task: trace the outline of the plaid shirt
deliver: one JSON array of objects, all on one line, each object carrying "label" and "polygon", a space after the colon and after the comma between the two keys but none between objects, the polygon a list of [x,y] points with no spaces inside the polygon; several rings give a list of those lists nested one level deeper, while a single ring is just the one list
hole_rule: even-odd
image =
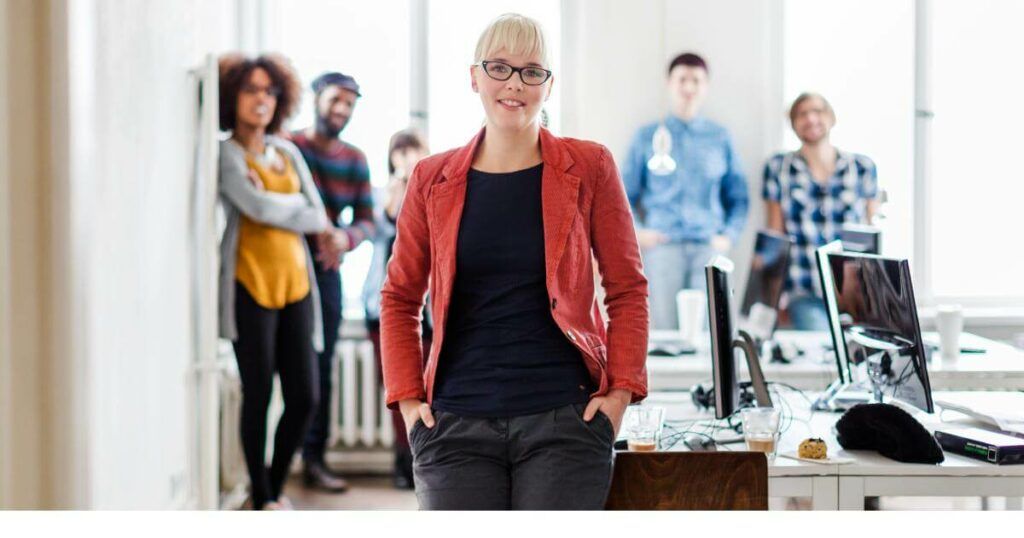
[{"label": "plaid shirt", "polygon": [[839,151],[834,172],[825,185],[812,179],[805,159],[797,152],[777,154],[768,160],[764,169],[763,199],[781,204],[786,232],[794,242],[785,290],[797,295],[811,295],[822,297],[821,285],[816,272],[815,249],[839,238],[842,225],[848,223],[866,223],[867,202],[877,196],[877,171],[874,162],[866,156]]},{"label": "plaid shirt", "polygon": [[[329,151],[322,152],[303,131],[297,131],[291,134],[291,140],[300,150],[311,172],[313,178],[322,198],[329,218],[334,225],[342,229],[348,236],[350,250],[355,249],[362,241],[372,237],[374,232],[374,220],[372,191],[366,157],[361,150],[345,142],[341,142]],[[351,222],[347,225],[339,220],[342,212],[347,206],[353,209]],[[315,241],[310,243],[315,249]]]}]

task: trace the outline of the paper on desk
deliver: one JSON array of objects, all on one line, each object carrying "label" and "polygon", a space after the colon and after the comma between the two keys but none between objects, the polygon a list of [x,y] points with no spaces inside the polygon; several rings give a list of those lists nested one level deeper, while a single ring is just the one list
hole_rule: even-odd
[{"label": "paper on desk", "polygon": [[934,402],[942,407],[955,411],[962,412],[975,418],[997,426],[1000,430],[1013,433],[1024,434],[1024,394],[1017,392],[978,392],[963,394],[937,395]]},{"label": "paper on desk", "polygon": [[852,463],[854,460],[851,458],[833,456],[823,459],[815,459],[800,457],[796,451],[791,451],[789,452],[784,452],[779,454],[780,456],[795,460],[827,465],[839,465]]}]

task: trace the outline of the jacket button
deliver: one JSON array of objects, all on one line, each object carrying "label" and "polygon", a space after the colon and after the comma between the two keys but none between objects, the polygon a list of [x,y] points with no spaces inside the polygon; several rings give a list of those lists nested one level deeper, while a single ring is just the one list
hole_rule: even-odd
[{"label": "jacket button", "polygon": [[577,340],[576,339],[574,335],[571,331],[566,331],[566,334],[570,341],[574,342]]}]

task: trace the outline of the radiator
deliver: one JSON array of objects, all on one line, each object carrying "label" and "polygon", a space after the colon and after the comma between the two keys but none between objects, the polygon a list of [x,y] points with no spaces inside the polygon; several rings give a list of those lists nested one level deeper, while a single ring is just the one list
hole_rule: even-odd
[{"label": "radiator", "polygon": [[356,340],[346,339],[338,342],[335,350],[330,409],[328,446],[340,448],[366,448],[389,447],[395,442],[390,412],[386,409],[384,392],[378,381],[372,343],[368,340]]}]

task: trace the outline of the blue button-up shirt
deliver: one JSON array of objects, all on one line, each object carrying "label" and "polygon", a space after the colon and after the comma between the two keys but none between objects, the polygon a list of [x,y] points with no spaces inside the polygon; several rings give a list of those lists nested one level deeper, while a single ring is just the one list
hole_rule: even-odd
[{"label": "blue button-up shirt", "polygon": [[672,136],[672,157],[678,166],[673,173],[663,176],[654,175],[647,168],[647,162],[654,154],[651,138],[660,123],[656,122],[640,128],[634,137],[622,170],[623,181],[639,227],[654,229],[666,234],[672,242],[708,242],[713,235],[725,235],[735,241],[742,232],[748,214],[749,198],[746,179],[726,128],[700,116],[688,122],[671,115],[663,121]]}]

